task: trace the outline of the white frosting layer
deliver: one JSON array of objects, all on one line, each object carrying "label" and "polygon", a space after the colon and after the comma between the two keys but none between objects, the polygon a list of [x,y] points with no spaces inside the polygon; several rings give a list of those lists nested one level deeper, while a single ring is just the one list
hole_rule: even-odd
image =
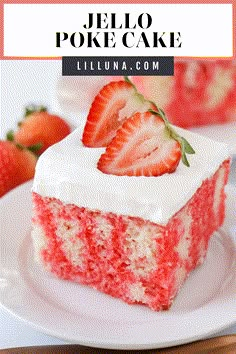
[{"label": "white frosting layer", "polygon": [[211,176],[228,156],[227,146],[186,130],[176,128],[176,131],[187,139],[196,151],[196,155],[187,155],[190,163],[189,168],[180,163],[176,171],[171,174],[167,174],[157,177],[141,177],[117,176],[104,174],[96,168],[97,162],[104,149],[86,148],[81,142],[81,129],[76,130],[66,138],[48,149],[38,160],[35,177],[32,190],[43,196],[55,197],[66,203],[72,203],[79,206],[120,214],[140,217],[164,225],[179,209],[183,207],[201,185],[203,180]]}]

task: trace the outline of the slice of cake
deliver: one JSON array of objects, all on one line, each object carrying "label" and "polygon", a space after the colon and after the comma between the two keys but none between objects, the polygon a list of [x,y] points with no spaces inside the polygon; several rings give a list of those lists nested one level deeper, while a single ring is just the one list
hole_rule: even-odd
[{"label": "slice of cake", "polygon": [[[124,89],[123,83],[118,89],[117,85],[99,94],[102,104],[96,98],[89,115],[84,131],[77,129],[65,139],[47,150],[39,159],[33,186],[33,228],[32,233],[36,258],[45,268],[57,277],[88,285],[114,297],[119,298],[130,304],[144,304],[155,310],[169,309],[176,295],[190,272],[204,261],[210,238],[223,222],[225,213],[225,196],[224,187],[227,181],[230,164],[226,146],[188,131],[170,126],[162,110],[136,113],[119,121],[119,111],[124,111],[129,100],[126,96],[114,115],[114,109],[117,105],[113,90]],[[109,109],[113,114],[112,119],[107,116],[105,96],[110,103]],[[129,111],[135,107],[134,101],[128,104]],[[191,154],[188,162],[186,153]],[[108,126],[109,119],[113,123]],[[108,127],[104,134],[104,126]],[[130,94],[136,95],[131,89]]]},{"label": "slice of cake", "polygon": [[163,77],[161,76],[151,76],[133,77],[132,79],[141,92],[147,96],[157,104],[164,109],[170,121],[174,124],[181,127],[204,126],[204,125],[229,123],[236,120],[236,62],[228,60],[185,60],[176,60],[174,66],[174,76]]}]

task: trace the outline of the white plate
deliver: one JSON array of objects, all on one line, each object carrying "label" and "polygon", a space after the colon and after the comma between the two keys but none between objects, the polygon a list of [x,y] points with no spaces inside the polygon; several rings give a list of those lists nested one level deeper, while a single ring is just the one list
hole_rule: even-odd
[{"label": "white plate", "polygon": [[235,314],[236,302],[235,246],[236,224],[235,216],[236,208],[236,191],[234,187],[228,187],[227,214],[226,222],[221,230],[215,234],[211,241],[207,258],[204,265],[195,270],[189,277],[170,310],[163,312],[154,312],[144,306],[130,305],[88,287],[69,282],[56,279],[42,269],[34,263],[32,245],[30,234],[31,202],[30,191],[31,183],[26,183],[7,194],[1,201],[0,206],[1,214],[1,234],[0,303],[13,314],[43,332],[71,342],[95,347],[115,349],[147,349],[170,346],[185,343],[205,337],[217,332],[236,322]]},{"label": "white plate", "polygon": [[236,155],[236,122],[232,122],[230,123],[220,124],[204,126],[191,128],[191,130],[202,135],[210,138],[227,144],[229,149],[229,153],[232,155]]}]

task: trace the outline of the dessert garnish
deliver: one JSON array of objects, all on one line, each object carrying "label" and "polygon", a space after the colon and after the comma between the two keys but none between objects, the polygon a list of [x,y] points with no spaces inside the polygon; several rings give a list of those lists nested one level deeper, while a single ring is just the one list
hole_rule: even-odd
[{"label": "dessert garnish", "polygon": [[176,140],[171,138],[167,132],[164,121],[159,116],[149,112],[140,113],[138,112],[126,120],[118,130],[115,136],[106,149],[105,153],[101,155],[98,164],[98,169],[107,174],[137,176],[157,176],[167,172],[169,173],[174,171],[179,163],[181,156],[181,150],[180,143]]},{"label": "dessert garnish", "polygon": [[155,105],[151,102],[145,99],[142,94],[139,93],[136,88],[128,78],[122,81],[114,81],[109,83],[103,87],[95,98],[92,104],[88,115],[83,134],[82,141],[85,146],[92,147],[102,147],[107,146],[114,136],[117,130],[127,118],[138,112],[144,112],[149,110],[147,109],[155,109]]},{"label": "dessert garnish", "polygon": [[171,173],[175,171],[181,159],[184,165],[189,166],[187,155],[196,153],[189,142],[178,134],[166,117],[164,111],[156,106],[154,102],[147,100],[137,89],[127,76],[124,81],[112,82],[105,86],[95,98],[90,110],[84,130],[82,140],[85,146],[94,147],[106,146],[106,151],[101,156],[97,165],[98,169],[107,174],[135,176],[157,176],[167,173]]}]

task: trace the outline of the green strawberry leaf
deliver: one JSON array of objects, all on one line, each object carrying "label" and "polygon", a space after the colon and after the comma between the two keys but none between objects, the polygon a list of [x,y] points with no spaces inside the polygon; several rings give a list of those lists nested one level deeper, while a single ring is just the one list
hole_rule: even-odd
[{"label": "green strawberry leaf", "polygon": [[34,153],[37,154],[38,151],[42,148],[43,144],[42,143],[38,143],[30,146],[28,146],[28,150],[29,150]]},{"label": "green strawberry leaf", "polygon": [[128,76],[124,76],[124,81],[131,84],[133,86],[135,86],[129,78]]},{"label": "green strawberry leaf", "polygon": [[9,141],[14,141],[14,131],[13,130],[9,130],[6,135],[6,140]]},{"label": "green strawberry leaf", "polygon": [[189,143],[186,139],[182,137],[182,142],[184,146],[185,152],[189,154],[195,154],[195,152],[191,145]]},{"label": "green strawberry leaf", "polygon": [[42,105],[36,105],[32,104],[28,106],[26,106],[25,111],[24,118],[25,116],[25,118],[33,113],[38,112],[45,112],[47,111],[47,107],[46,107]]},{"label": "green strawberry leaf", "polygon": [[27,148],[21,144],[17,143],[15,145],[18,149],[23,150]]},{"label": "green strawberry leaf", "polygon": [[181,158],[184,165],[188,167],[190,166],[189,162],[188,162],[186,154],[182,152],[182,154]]}]

